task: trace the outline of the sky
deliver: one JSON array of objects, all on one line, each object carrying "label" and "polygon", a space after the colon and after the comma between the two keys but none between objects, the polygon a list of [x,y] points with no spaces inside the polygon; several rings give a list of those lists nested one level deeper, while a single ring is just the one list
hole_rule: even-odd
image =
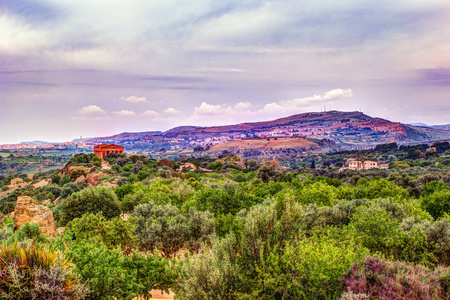
[{"label": "sky", "polygon": [[267,120],[306,112],[328,110],[361,111],[371,116],[402,122],[423,122],[429,124],[450,124],[450,0],[341,0],[337,1],[309,0],[250,1],[246,0],[198,0],[194,1],[168,0],[40,0],[0,0],[0,144],[37,140],[54,142],[69,141],[75,138],[112,135],[117,133],[165,130],[182,125],[218,125]]}]

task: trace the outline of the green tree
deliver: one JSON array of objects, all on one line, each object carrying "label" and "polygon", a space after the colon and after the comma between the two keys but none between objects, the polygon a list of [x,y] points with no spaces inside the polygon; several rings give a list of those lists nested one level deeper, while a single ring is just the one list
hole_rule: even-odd
[{"label": "green tree", "polygon": [[267,161],[264,165],[259,168],[258,172],[256,177],[260,179],[264,182],[274,181],[277,179],[278,175],[280,175],[276,168],[276,165],[268,162]]},{"label": "green tree", "polygon": [[120,209],[121,205],[113,191],[105,187],[101,187],[97,188],[89,188],[73,194],[62,202],[62,207],[60,222],[61,225],[65,225],[70,221],[81,216],[86,213],[91,213],[95,214],[101,212],[106,219],[110,219],[119,216],[121,211]]},{"label": "green tree", "polygon": [[352,264],[360,260],[367,254],[367,250],[352,246],[337,245],[332,241],[317,237],[313,239],[300,239],[289,242],[281,249],[277,246],[268,249],[267,253],[261,247],[260,259],[256,267],[257,276],[253,279],[254,283],[250,292],[240,294],[238,298],[245,299],[338,299],[342,292],[341,278]]},{"label": "green tree", "polygon": [[141,249],[148,251],[154,251],[155,249],[159,249],[164,257],[171,257],[182,248],[185,242],[188,231],[188,227],[184,216],[180,214],[178,210],[175,206],[169,205],[160,206],[151,202],[147,204],[142,204],[136,207],[133,214],[136,218],[136,236]]},{"label": "green tree", "polygon": [[118,217],[106,220],[103,216],[101,212],[97,214],[88,213],[71,221],[69,227],[78,241],[98,243],[105,245],[109,249],[114,249],[118,247],[123,251],[130,254],[135,245],[135,240],[133,235],[134,231],[134,220],[129,220],[125,221]]},{"label": "green tree", "polygon": [[198,211],[194,209],[190,209],[188,213],[186,218],[187,232],[185,244],[186,248],[193,252],[198,252],[201,248],[202,244],[210,244],[212,235],[215,233],[214,215],[208,211],[202,212]]},{"label": "green tree", "polygon": [[88,295],[87,299],[132,299],[139,296],[148,297],[148,292],[152,289],[158,289],[167,291],[172,284],[176,277],[173,271],[170,269],[167,261],[157,256],[149,255],[145,256],[137,252],[133,252],[130,256],[126,256],[117,249],[109,250],[103,245],[99,247],[93,244],[87,243],[77,243],[66,250],[69,256],[76,265],[76,270],[87,283],[92,292]]},{"label": "green tree", "polygon": [[79,177],[82,176],[87,176],[87,172],[83,169],[76,169],[72,171],[70,175],[70,179],[75,180]]},{"label": "green tree", "polygon": [[54,173],[56,174],[53,174],[51,178],[52,182],[52,183],[57,184],[59,184],[61,181],[61,176],[58,175],[58,173]]},{"label": "green tree", "polygon": [[60,185],[63,186],[69,182],[70,182],[70,178],[67,174],[65,175],[61,178]]},{"label": "green tree", "polygon": [[436,219],[438,219],[447,213],[448,215],[450,212],[450,187],[443,182],[433,181],[428,183],[423,186],[423,190],[421,199],[422,207],[432,215]]}]

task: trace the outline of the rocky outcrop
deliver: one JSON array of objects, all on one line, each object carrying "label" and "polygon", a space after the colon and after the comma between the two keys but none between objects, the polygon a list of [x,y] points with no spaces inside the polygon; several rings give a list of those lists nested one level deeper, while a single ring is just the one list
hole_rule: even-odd
[{"label": "rocky outcrop", "polygon": [[42,204],[48,205],[51,204],[51,200],[49,199],[47,199],[43,201]]},{"label": "rocky outcrop", "polygon": [[60,227],[56,229],[56,232],[62,235],[65,235],[66,231],[66,228],[64,227]]},{"label": "rocky outcrop", "polygon": [[102,169],[105,170],[110,170],[111,168],[110,164],[108,163],[110,162],[104,161],[102,163]]},{"label": "rocky outcrop", "polygon": [[51,180],[42,180],[37,183],[33,185],[33,188],[36,188],[46,186],[51,184]]},{"label": "rocky outcrop", "polygon": [[107,174],[105,173],[99,172],[101,173],[91,173],[87,175],[86,181],[91,187],[95,187],[100,179]]},{"label": "rocky outcrop", "polygon": [[66,165],[59,173],[60,176],[68,175],[70,176],[74,170],[81,169],[85,171],[88,174],[91,169],[91,167],[77,166],[72,165],[68,164],[66,164]]},{"label": "rocky outcrop", "polygon": [[104,182],[103,186],[109,188],[109,189],[113,189],[114,190],[117,186],[117,184],[115,183],[108,182]]},{"label": "rocky outcrop", "polygon": [[15,208],[14,215],[14,230],[19,228],[28,222],[32,224],[37,224],[41,230],[43,234],[49,237],[56,237],[56,229],[55,225],[52,211],[48,207],[41,205],[34,201],[31,197],[25,196],[19,196],[17,200],[17,204]]},{"label": "rocky outcrop", "polygon": [[85,183],[86,181],[86,177],[83,175],[80,176],[73,182],[77,184],[81,183]]}]

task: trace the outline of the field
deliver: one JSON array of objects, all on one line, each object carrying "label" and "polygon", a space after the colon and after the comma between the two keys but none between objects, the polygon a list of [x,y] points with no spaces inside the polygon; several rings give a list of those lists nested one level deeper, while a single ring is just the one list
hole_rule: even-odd
[{"label": "field", "polygon": [[246,151],[257,150],[261,151],[268,150],[274,150],[293,149],[301,151],[315,151],[320,150],[320,146],[316,143],[306,139],[300,138],[272,138],[268,139],[255,139],[237,140],[215,145],[211,146],[208,152],[211,153],[225,151],[233,152],[242,151],[242,152]]}]

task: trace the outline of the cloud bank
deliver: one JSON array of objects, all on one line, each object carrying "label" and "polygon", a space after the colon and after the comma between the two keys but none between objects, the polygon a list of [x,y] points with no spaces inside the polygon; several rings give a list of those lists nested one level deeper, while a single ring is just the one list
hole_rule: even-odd
[{"label": "cloud bank", "polygon": [[237,123],[247,121],[260,121],[278,118],[313,110],[319,110],[323,104],[332,104],[339,100],[344,100],[353,98],[352,89],[333,89],[322,95],[315,95],[310,97],[298,98],[292,100],[273,102],[265,105],[261,108],[257,108],[249,102],[240,102],[232,106],[228,105],[213,105],[203,101],[199,106],[194,108],[194,114],[190,117],[190,121],[196,124],[213,125],[221,125],[233,123]]}]

